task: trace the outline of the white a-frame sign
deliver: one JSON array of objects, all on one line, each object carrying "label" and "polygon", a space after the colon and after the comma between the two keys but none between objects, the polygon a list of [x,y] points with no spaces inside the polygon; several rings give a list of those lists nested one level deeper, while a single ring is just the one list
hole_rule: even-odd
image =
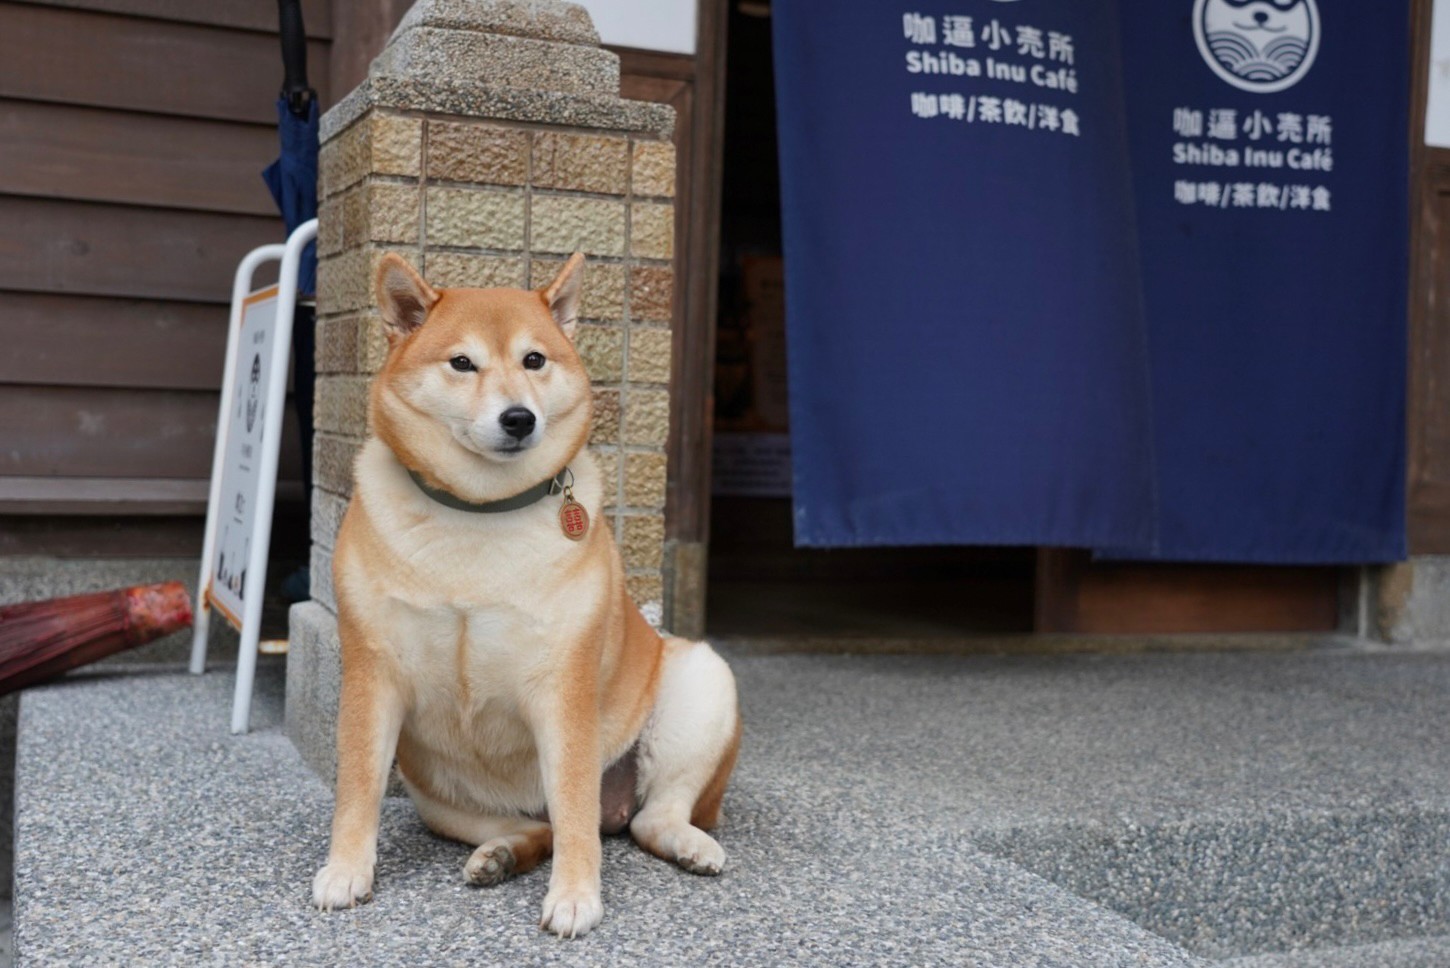
[{"label": "white a-frame sign", "polygon": [[[212,469],[190,669],[198,675],[205,670],[209,617],[214,608],[241,634],[231,726],[232,733],[247,732],[258,647],[283,418],[300,259],[305,246],[317,237],[317,220],[300,224],[285,243],[259,247],[242,259],[235,276],[217,432]],[[281,260],[278,284],[252,292],[252,279],[260,265]]]}]

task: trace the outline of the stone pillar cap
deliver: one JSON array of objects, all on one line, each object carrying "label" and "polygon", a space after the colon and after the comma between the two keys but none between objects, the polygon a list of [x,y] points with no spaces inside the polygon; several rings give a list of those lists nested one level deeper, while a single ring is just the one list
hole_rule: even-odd
[{"label": "stone pillar cap", "polygon": [[419,0],[405,16],[382,53],[373,62],[364,82],[321,118],[321,138],[327,142],[372,107],[575,127],[644,132],[669,138],[675,115],[668,105],[621,99],[619,56],[600,47],[598,35],[584,7],[561,0]]},{"label": "stone pillar cap", "polygon": [[527,38],[571,44],[599,46],[600,38],[587,12],[581,5],[560,0],[419,0],[408,11],[393,34],[390,44],[406,31],[421,27],[438,28]]},{"label": "stone pillar cap", "polygon": [[369,78],[386,76],[427,83],[475,83],[494,87],[581,94],[619,93],[619,57],[600,48],[597,33],[583,7],[560,0],[418,0],[369,69]]}]

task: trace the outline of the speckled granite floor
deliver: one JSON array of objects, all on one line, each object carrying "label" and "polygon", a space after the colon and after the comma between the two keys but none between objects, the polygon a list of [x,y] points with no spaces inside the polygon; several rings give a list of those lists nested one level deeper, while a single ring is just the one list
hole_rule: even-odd
[{"label": "speckled granite floor", "polygon": [[323,916],[307,906],[307,883],[325,853],[330,797],[280,734],[280,668],[263,669],[254,733],[239,739],[225,733],[230,679],[150,672],[94,674],[27,694],[22,704],[18,775],[15,937],[18,965],[145,964],[622,964],[1088,966],[1188,966],[1220,961],[1241,968],[1450,965],[1450,747],[1450,655],[1307,654],[974,659],[821,656],[735,656],[747,717],[746,744],[720,835],[730,863],[720,879],[689,877],[616,838],[605,845],[605,923],[585,940],[561,943],[534,928],[547,869],[489,891],[466,888],[459,873],[468,849],[429,836],[403,799],[385,805],[376,900],[358,910]]}]

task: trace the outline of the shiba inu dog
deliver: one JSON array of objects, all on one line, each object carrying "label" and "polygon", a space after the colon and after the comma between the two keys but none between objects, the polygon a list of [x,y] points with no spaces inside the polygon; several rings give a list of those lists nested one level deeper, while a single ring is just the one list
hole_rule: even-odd
[{"label": "shiba inu dog", "polygon": [[470,883],[491,887],[554,856],[540,926],[562,936],[584,935],[602,919],[600,833],[628,830],[642,847],[697,874],[717,874],[725,853],[710,835],[737,752],[741,732],[734,681],[728,666],[708,645],[657,635],[627,595],[620,557],[602,516],[604,483],[586,446],[593,407],[588,377],[573,345],[584,257],[576,253],[544,290],[433,289],[400,257],[388,255],[374,281],[390,349],[370,392],[370,437],[357,458],[355,491],[340,530],[333,563],[343,667],[338,727],[338,773],[329,858],[313,880],[313,902],[326,911],[369,900],[373,887],[380,805],[394,757],[420,816],[434,832],[476,847],[463,869]]}]

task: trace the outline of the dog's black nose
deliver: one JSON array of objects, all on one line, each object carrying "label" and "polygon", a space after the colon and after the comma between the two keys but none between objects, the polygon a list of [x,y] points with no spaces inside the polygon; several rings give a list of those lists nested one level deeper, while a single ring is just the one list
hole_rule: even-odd
[{"label": "dog's black nose", "polygon": [[1269,18],[1269,13],[1262,11],[1255,11],[1252,18],[1261,25],[1267,22]]},{"label": "dog's black nose", "polygon": [[516,439],[522,440],[532,432],[536,424],[536,417],[530,410],[524,407],[511,407],[503,412],[499,417],[500,423],[508,435]]}]

